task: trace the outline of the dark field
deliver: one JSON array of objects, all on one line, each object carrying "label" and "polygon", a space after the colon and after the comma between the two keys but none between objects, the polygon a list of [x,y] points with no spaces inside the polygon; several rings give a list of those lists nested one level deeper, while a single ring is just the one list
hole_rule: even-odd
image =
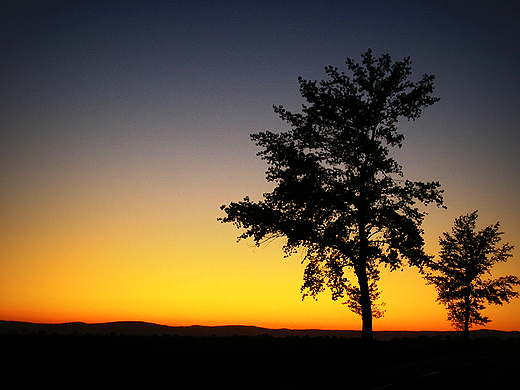
[{"label": "dark field", "polygon": [[94,385],[98,386],[157,385],[176,388],[188,388],[285,389],[313,389],[330,388],[353,389],[453,389],[471,389],[509,388],[518,382],[518,372],[520,368],[520,339],[481,338],[473,341],[465,348],[457,338],[423,337],[376,342],[370,347],[363,346],[360,339],[328,337],[301,337],[241,336],[219,337],[167,336],[115,336],[36,334],[0,334],[0,369],[5,384],[12,377],[16,385],[47,384],[58,386]]}]

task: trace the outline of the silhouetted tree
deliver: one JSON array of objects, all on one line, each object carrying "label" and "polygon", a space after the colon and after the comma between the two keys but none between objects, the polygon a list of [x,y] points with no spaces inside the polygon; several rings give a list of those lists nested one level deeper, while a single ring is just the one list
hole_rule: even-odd
[{"label": "silhouetted tree", "polygon": [[[245,231],[238,239],[252,238],[256,245],[278,237],[286,238],[284,249],[287,256],[303,248],[306,265],[302,294],[314,297],[326,287],[331,289],[333,299],[346,298],[349,308],[362,316],[364,340],[372,340],[372,317],[383,314],[372,302],[379,296],[376,283],[379,277],[378,264],[383,263],[392,270],[400,268],[404,260],[418,266],[428,259],[424,252],[420,226],[425,214],[416,207],[416,202],[443,204],[439,182],[414,182],[402,179],[402,168],[389,154],[389,147],[400,147],[405,137],[397,132],[397,123],[400,117],[414,120],[420,116],[422,108],[434,103],[439,99],[432,97],[434,76],[424,75],[418,83],[410,82],[411,63],[409,58],[393,63],[388,53],[376,59],[369,49],[362,57],[362,65],[347,58],[348,75],[331,66],[325,68],[328,79],[318,82],[299,79],[301,96],[308,102],[299,113],[291,113],[281,106],[275,106],[274,111],[291,126],[291,130],[279,133],[263,132],[252,134],[252,140],[263,149],[258,155],[268,162],[267,180],[276,184],[273,191],[263,195],[263,200],[256,202],[247,197],[240,201],[220,208],[228,215],[218,220],[232,223]],[[358,283],[354,283],[345,275],[348,270],[353,271]]]},{"label": "silhouetted tree", "polygon": [[445,232],[439,241],[441,248],[439,259],[430,261],[424,271],[427,283],[434,285],[438,294],[437,301],[446,306],[448,311],[448,318],[456,329],[463,330],[465,343],[469,340],[469,329],[473,324],[482,325],[492,321],[480,313],[485,307],[484,303],[500,305],[519,295],[512,287],[520,284],[520,279],[515,276],[507,276],[494,279],[482,279],[487,274],[491,275],[491,269],[497,262],[505,262],[511,255],[513,247],[507,243],[498,246],[503,232],[499,232],[499,223],[487,227],[480,231],[476,231],[476,221],[479,213],[476,211],[470,214],[457,218],[450,234]]}]

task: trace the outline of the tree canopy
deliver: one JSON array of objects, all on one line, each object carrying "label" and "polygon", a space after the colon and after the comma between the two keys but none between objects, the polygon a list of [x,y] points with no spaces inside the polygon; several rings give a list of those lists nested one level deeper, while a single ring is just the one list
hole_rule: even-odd
[{"label": "tree canopy", "polygon": [[490,304],[501,305],[520,295],[512,288],[520,283],[520,278],[511,275],[492,279],[485,279],[486,275],[491,276],[491,268],[497,263],[507,261],[514,247],[506,243],[499,246],[503,232],[499,232],[499,223],[487,227],[479,231],[475,231],[478,211],[456,218],[451,233],[445,232],[439,240],[441,248],[439,259],[428,262],[424,272],[428,284],[434,285],[438,294],[437,301],[446,306],[448,311],[448,318],[455,328],[464,331],[464,338],[467,342],[469,336],[468,331],[472,325],[483,325],[492,321],[481,313],[485,308],[485,303]]},{"label": "tree canopy", "polygon": [[387,53],[376,59],[369,49],[359,63],[347,58],[348,74],[330,66],[325,68],[327,79],[317,82],[298,78],[302,97],[306,102],[300,112],[294,113],[281,106],[275,106],[274,111],[291,126],[289,131],[275,133],[269,131],[252,134],[252,139],[262,150],[257,154],[268,163],[266,179],[276,185],[272,192],[265,193],[261,201],[253,201],[248,197],[220,208],[227,214],[219,221],[233,223],[244,232],[238,239],[252,238],[257,245],[280,236],[286,239],[284,249],[287,255],[303,248],[305,267],[302,294],[314,297],[328,286],[334,299],[345,299],[350,309],[363,317],[363,339],[372,340],[372,317],[383,315],[373,303],[378,296],[377,283],[379,276],[378,265],[383,264],[392,270],[400,268],[403,264],[421,265],[430,258],[424,253],[421,224],[426,213],[418,208],[419,204],[444,205],[439,182],[417,182],[404,179],[401,166],[389,154],[390,147],[401,147],[404,137],[397,129],[399,119],[415,120],[420,116],[422,109],[437,102],[438,98],[432,97],[434,76],[425,75],[417,82],[410,81],[411,63],[409,58],[394,63]]}]

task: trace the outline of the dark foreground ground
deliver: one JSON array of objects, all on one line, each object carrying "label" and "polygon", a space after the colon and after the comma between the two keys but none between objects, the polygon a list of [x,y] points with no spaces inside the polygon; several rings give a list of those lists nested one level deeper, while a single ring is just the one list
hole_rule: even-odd
[{"label": "dark foreground ground", "polygon": [[307,337],[233,336],[229,337],[153,336],[114,336],[33,334],[0,334],[0,371],[4,383],[9,383],[11,378],[17,386],[33,384],[74,387],[79,385],[114,386],[140,385],[176,388],[204,389],[217,387],[231,389],[443,389],[477,389],[512,388],[518,384],[520,365],[520,339],[501,340],[497,338],[484,338],[473,341],[465,348],[457,338],[425,337],[376,342],[369,349],[358,339],[327,337]]}]

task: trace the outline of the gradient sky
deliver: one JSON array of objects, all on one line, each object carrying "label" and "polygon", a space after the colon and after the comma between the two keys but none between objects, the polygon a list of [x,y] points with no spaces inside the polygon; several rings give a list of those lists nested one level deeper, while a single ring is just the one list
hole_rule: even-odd
[{"label": "gradient sky", "polygon": [[[415,81],[424,73],[436,75],[435,93],[442,101],[424,111],[420,120],[400,124],[406,139],[397,156],[407,178],[424,181],[439,180],[444,188],[447,211],[431,208],[424,224],[427,253],[437,254],[440,233],[451,230],[455,217],[479,210],[479,229],[500,220],[504,240],[520,248],[520,153],[520,3],[513,1],[227,1],[7,1],[0,7],[0,320],[45,322],[141,320],[170,325],[253,325],[277,328],[361,329],[361,319],[324,292],[317,301],[300,299],[303,268],[299,255],[284,259],[280,241],[258,249],[249,242],[237,243],[238,229],[218,222],[219,206],[249,195],[255,200],[272,187],[265,181],[265,167],[248,135],[259,131],[288,129],[272,110],[273,103],[295,111],[301,106],[297,78],[322,79],[327,64],[343,68],[346,57],[358,59],[370,47],[376,56],[388,52],[395,61],[411,56]],[[374,330],[450,330],[445,309],[435,302],[436,292],[412,269],[390,273],[383,268],[380,285],[387,316],[374,322]],[[508,305],[485,310],[493,321],[487,328],[520,331],[520,298]],[[509,262],[495,267],[494,276],[520,273],[520,249]]]}]

